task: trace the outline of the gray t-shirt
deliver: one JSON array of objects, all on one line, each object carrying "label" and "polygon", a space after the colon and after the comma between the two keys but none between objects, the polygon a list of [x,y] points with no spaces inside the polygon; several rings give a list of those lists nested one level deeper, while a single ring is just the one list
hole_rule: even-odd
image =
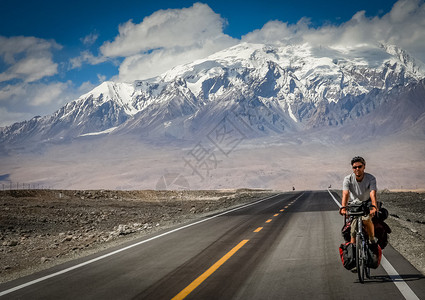
[{"label": "gray t-shirt", "polygon": [[362,181],[357,183],[356,177],[354,173],[353,174],[348,175],[344,178],[343,185],[343,190],[348,190],[350,193],[350,201],[353,201],[357,199],[361,201],[367,201],[370,197],[370,192],[373,190],[377,191],[376,178],[372,175],[366,172]]}]

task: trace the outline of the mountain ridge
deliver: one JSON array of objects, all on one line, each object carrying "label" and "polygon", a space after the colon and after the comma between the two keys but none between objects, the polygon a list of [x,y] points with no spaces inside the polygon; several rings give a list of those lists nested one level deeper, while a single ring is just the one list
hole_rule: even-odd
[{"label": "mountain ridge", "polygon": [[[190,139],[198,129],[220,121],[231,111],[249,125],[249,136],[254,137],[301,131],[310,128],[326,126],[340,126],[348,119],[369,114],[385,102],[384,96],[393,89],[418,85],[425,76],[423,66],[403,50],[391,45],[381,45],[372,49],[338,50],[312,47],[308,45],[286,46],[276,46],[242,43],[191,63],[176,67],[155,78],[131,83],[104,82],[90,92],[67,104],[51,115],[43,117],[38,117],[0,129],[0,143],[9,144],[31,142],[62,142],[95,133],[114,134],[133,134],[153,139],[166,137]],[[374,59],[368,60],[357,55],[365,53]]]}]

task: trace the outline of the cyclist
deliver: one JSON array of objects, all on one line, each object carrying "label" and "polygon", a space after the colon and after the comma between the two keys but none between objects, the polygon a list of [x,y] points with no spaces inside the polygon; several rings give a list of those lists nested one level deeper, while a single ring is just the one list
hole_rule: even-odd
[{"label": "cyclist", "polygon": [[[372,220],[372,218],[377,211],[376,209],[377,205],[376,192],[377,192],[376,179],[373,175],[365,172],[366,161],[361,156],[356,156],[351,161],[351,165],[353,169],[353,173],[345,177],[343,182],[342,205],[344,207],[350,202],[371,201],[371,206],[369,215],[362,217],[365,228],[371,243],[375,243],[374,226]],[[351,243],[355,244],[357,224],[357,222],[352,222],[351,229]],[[346,209],[342,208],[341,213],[346,215]]]}]

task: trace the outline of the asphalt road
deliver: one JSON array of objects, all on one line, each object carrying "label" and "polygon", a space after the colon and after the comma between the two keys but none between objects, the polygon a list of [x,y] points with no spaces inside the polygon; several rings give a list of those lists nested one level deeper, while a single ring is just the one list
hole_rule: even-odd
[{"label": "asphalt road", "polygon": [[191,224],[141,239],[130,244],[56,267],[31,276],[0,285],[0,299],[198,299],[387,299],[425,299],[425,278],[389,245],[383,252],[385,257],[380,267],[371,271],[372,279],[363,284],[358,283],[357,275],[343,269],[337,249],[342,241],[340,233],[342,218],[338,213],[338,206],[328,191],[306,191],[281,194],[223,214],[212,216]]}]

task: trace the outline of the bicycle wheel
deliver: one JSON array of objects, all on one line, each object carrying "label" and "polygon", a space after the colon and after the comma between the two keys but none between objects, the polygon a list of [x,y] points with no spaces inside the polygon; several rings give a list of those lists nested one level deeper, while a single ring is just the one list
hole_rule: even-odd
[{"label": "bicycle wheel", "polygon": [[366,278],[371,279],[370,272],[370,268],[368,266],[369,258],[370,260],[368,248],[369,247],[366,241],[364,241],[364,256],[365,268],[365,272]]},{"label": "bicycle wheel", "polygon": [[356,237],[356,262],[357,272],[360,283],[364,283],[365,268],[364,253],[364,249],[363,240],[359,233],[358,233]]}]

